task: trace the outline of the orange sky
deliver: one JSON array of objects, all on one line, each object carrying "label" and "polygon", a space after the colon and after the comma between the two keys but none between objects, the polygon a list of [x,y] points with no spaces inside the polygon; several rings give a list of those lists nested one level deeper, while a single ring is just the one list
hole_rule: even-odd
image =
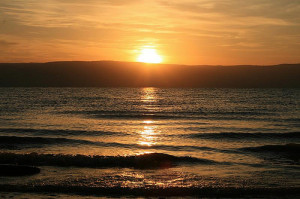
[{"label": "orange sky", "polygon": [[300,63],[300,0],[254,0],[248,1],[224,0],[88,0],[0,0],[0,62],[42,62],[64,60],[100,60],[137,61],[140,52],[145,48],[155,49],[158,54],[162,56],[164,63],[189,64],[219,64],[223,65],[242,64],[259,64]]}]

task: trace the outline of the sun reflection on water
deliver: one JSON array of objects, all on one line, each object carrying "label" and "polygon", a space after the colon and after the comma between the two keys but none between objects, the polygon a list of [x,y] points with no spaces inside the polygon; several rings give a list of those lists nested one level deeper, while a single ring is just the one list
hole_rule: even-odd
[{"label": "sun reflection on water", "polygon": [[142,122],[145,124],[151,124],[155,122],[151,120],[147,120]]},{"label": "sun reflection on water", "polygon": [[[145,146],[151,146],[156,144],[157,134],[158,133],[154,130],[158,127],[153,125],[152,126],[148,126],[146,125],[143,130],[139,132],[140,134],[140,139],[139,144]],[[146,122],[151,122],[149,121],[143,121],[143,123]],[[152,123],[154,122],[152,121],[151,121]],[[150,123],[145,123],[148,124]]]},{"label": "sun reflection on water", "polygon": [[157,99],[156,93],[157,89],[153,87],[147,87],[142,89],[141,101],[147,103],[151,103],[156,101]]},{"label": "sun reflection on water", "polygon": [[[140,132],[139,130],[140,138],[138,144],[144,146],[151,146],[156,144],[157,136],[157,127],[152,119],[148,119],[143,121],[142,120],[143,128]],[[142,106],[144,110],[146,115],[152,115],[154,110],[158,108],[155,103],[157,101],[157,97],[156,95],[157,89],[153,87],[145,87],[147,88],[143,88],[141,94],[141,98]]]}]

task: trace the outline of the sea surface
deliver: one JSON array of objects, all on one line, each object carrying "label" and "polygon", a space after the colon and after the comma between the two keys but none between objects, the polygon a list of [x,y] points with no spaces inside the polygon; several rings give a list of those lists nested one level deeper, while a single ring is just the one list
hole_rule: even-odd
[{"label": "sea surface", "polygon": [[300,182],[299,150],[300,138],[300,89],[197,89],[153,88],[0,88],[0,164],[29,165],[42,169],[39,174],[27,176],[0,176],[0,193],[3,197],[54,198],[78,198],[99,196],[117,197],[121,196],[144,197],[151,196],[238,197],[275,196],[280,197],[299,196]]}]

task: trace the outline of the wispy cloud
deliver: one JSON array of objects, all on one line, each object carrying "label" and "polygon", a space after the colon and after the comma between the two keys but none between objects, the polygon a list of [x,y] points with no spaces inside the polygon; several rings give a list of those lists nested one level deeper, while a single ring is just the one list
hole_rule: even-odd
[{"label": "wispy cloud", "polygon": [[[4,39],[0,37],[0,43],[2,51],[10,45],[18,45],[21,52],[27,45],[31,47],[26,49],[32,58],[37,49],[41,47],[50,49],[46,58],[53,59],[58,55],[51,45],[55,42],[57,52],[62,53],[68,51],[65,56],[76,57],[81,59],[85,56],[89,56],[71,49],[88,48],[87,52],[97,51],[105,60],[105,56],[110,59],[112,55],[130,54],[130,48],[136,48],[143,45],[154,43],[167,53],[172,54],[174,62],[184,62],[175,55],[175,48],[189,48],[194,50],[195,54],[199,51],[208,57],[213,57],[213,52],[217,53],[227,51],[239,49],[244,52],[251,49],[267,49],[277,53],[280,51],[279,46],[290,46],[289,50],[280,53],[287,54],[295,54],[299,52],[300,18],[300,2],[296,0],[257,0],[245,1],[223,0],[138,0],[74,0],[70,1],[62,0],[1,0],[0,5],[0,34],[11,36]],[[188,54],[185,60],[192,60],[189,64],[203,61],[195,58],[188,58]],[[293,60],[300,60],[299,56],[294,56]],[[241,54],[232,54],[229,56],[238,56]],[[123,57],[115,59],[127,60]],[[132,57],[127,59],[132,61]],[[205,51],[202,49],[211,49]],[[254,56],[263,56],[258,54]]]},{"label": "wispy cloud", "polygon": [[4,46],[4,47],[16,45],[18,43],[15,42],[3,40],[0,40],[0,46]]}]

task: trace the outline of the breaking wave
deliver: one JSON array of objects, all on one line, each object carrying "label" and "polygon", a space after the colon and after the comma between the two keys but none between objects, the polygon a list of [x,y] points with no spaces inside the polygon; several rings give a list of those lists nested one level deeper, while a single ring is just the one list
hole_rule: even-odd
[{"label": "breaking wave", "polygon": [[127,143],[109,142],[93,141],[77,139],[60,138],[40,137],[29,137],[7,136],[0,136],[0,149],[10,149],[14,150],[14,149],[18,150],[24,148],[40,148],[46,145],[71,145],[73,146],[84,145],[102,147],[117,147],[121,148],[150,149],[159,149],[169,151],[192,151],[197,150],[206,151],[229,152],[230,151],[207,147],[195,146],[183,145],[185,146],[159,145],[143,145],[132,143],[131,144]]},{"label": "breaking wave", "polygon": [[167,168],[181,164],[217,164],[218,162],[206,159],[202,159],[186,156],[175,156],[167,154],[161,153],[148,153],[139,155],[127,156],[95,156],[77,155],[55,154],[40,154],[34,153],[26,154],[4,153],[0,153],[0,164],[17,164],[21,165],[44,166],[55,166],[68,167],[72,166],[77,167],[100,168],[118,167],[125,168],[138,168],[142,169],[153,168],[159,169],[160,168]]}]

